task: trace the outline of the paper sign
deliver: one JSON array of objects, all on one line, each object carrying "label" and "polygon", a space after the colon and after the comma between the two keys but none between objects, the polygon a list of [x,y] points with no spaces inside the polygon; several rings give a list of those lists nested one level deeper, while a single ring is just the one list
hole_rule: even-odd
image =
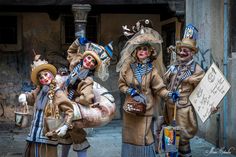
[{"label": "paper sign", "polygon": [[226,94],[229,89],[230,89],[230,85],[229,83],[224,76],[217,66],[213,63],[206,73],[205,75],[198,85],[192,93],[189,98],[195,109],[195,110],[199,116],[203,123],[207,120],[211,113],[211,107],[217,107],[217,106]]}]

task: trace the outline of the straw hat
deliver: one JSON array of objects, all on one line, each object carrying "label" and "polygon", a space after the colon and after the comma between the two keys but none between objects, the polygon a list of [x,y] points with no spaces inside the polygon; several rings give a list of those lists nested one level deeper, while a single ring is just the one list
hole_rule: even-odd
[{"label": "straw hat", "polygon": [[96,61],[97,61],[97,65],[95,71],[95,75],[96,75],[103,81],[107,80],[109,76],[108,66],[110,65],[110,61],[112,58],[113,50],[112,43],[111,41],[108,45],[104,46],[99,45],[91,42],[87,43],[86,44],[85,52],[83,54],[83,58],[88,55],[89,55],[93,56]]},{"label": "straw hat", "polygon": [[85,51],[83,54],[83,58],[88,55],[94,56],[93,57],[96,61],[97,63],[96,70],[99,66],[100,68],[101,62],[101,60],[96,52],[92,51]]},{"label": "straw hat", "polygon": [[86,44],[86,49],[84,53],[83,54],[83,58],[88,55],[89,55],[93,56],[96,61],[97,61],[97,65],[96,69],[99,69],[102,64],[109,64],[107,63],[111,60],[113,52],[113,49],[111,43],[112,45],[112,42],[105,46],[104,47],[100,45],[99,45],[91,42]]},{"label": "straw hat", "polygon": [[38,77],[38,73],[43,70],[49,70],[54,76],[55,77],[57,73],[57,71],[56,67],[50,64],[47,64],[49,63],[45,60],[38,59],[40,58],[40,55],[36,55],[32,65],[31,66],[32,70],[31,75],[31,80],[34,84],[39,85]]}]

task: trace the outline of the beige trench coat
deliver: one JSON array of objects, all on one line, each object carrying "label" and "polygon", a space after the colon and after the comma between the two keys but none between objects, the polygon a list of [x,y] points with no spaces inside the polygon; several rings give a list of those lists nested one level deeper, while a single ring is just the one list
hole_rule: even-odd
[{"label": "beige trench coat", "polygon": [[[76,91],[74,95],[75,98],[71,101],[74,101],[82,105],[88,106],[94,103],[93,83],[93,79],[91,77],[87,77],[79,83],[76,89]],[[80,128],[73,127],[71,131],[70,129],[67,135],[66,135],[64,140],[62,140],[62,143],[69,144],[73,143],[73,149],[77,151],[80,150],[82,150],[90,146],[86,138],[87,134],[84,129]],[[72,71],[75,66],[79,64],[81,60],[83,55],[81,54],[84,52],[85,48],[85,46],[81,46],[79,43],[78,39],[76,39],[69,47],[67,51],[67,59],[69,63],[69,70]]]},{"label": "beige trench coat", "polygon": [[78,85],[76,91],[74,95],[75,98],[74,99],[75,102],[80,104],[83,105],[88,106],[94,103],[94,99],[93,86],[93,78],[91,77],[87,77],[83,80],[81,80],[81,81]]},{"label": "beige trench coat", "polygon": [[[169,71],[165,74],[165,78],[167,81],[168,86],[168,90],[171,90],[177,88],[180,94],[180,97],[178,102],[177,105],[176,119],[177,125],[181,127],[181,139],[184,140],[188,140],[194,137],[197,132],[198,128],[198,125],[195,111],[189,99],[189,97],[192,92],[204,76],[204,72],[201,67],[197,64],[196,63],[195,70],[190,77],[188,77],[179,84],[178,83],[176,84],[174,79],[181,76],[177,76],[177,74],[174,74]],[[166,113],[165,111],[166,116],[165,116],[167,123],[171,123],[173,119],[174,111],[174,103],[169,99],[166,103],[165,109]],[[185,72],[186,69],[182,69],[181,74]]]},{"label": "beige trench coat", "polygon": [[[154,109],[154,105],[161,105],[159,104],[154,104],[154,98],[160,96],[166,98],[168,94],[168,90],[166,90],[165,86],[162,79],[158,74],[158,70],[153,66],[153,69],[148,74],[143,76],[141,86],[141,93],[145,95],[147,99],[147,104],[146,113],[143,115],[135,115],[124,112],[123,115],[123,137],[122,135],[123,142],[132,144],[137,145],[148,145],[154,142],[153,136],[152,134],[151,125]],[[139,86],[139,84],[135,77],[133,72],[129,64],[126,63],[122,68],[120,72],[119,83],[118,81],[120,91],[124,93],[127,93],[128,88],[131,87],[131,84],[135,87]],[[127,100],[125,100],[124,104],[125,106]]]},{"label": "beige trench coat", "polygon": [[[94,96],[93,91],[93,81],[92,77],[87,77],[78,84],[75,95],[74,101],[83,105],[89,105],[93,103]],[[74,67],[80,63],[82,58],[82,54],[85,48],[85,47],[80,45],[78,39],[76,39],[69,47],[67,51],[67,59],[70,65],[70,71],[72,71]]]}]

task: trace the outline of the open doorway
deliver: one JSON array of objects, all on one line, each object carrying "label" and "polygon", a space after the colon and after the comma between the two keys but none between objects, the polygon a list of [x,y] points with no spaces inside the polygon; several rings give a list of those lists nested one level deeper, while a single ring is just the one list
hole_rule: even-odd
[{"label": "open doorway", "polygon": [[182,23],[178,21],[179,20],[175,17],[162,21],[161,22],[161,34],[163,38],[163,45],[162,43],[163,51],[163,62],[166,67],[172,63],[175,59],[175,55],[167,52],[167,48],[171,45],[175,46],[176,41],[179,40],[180,40],[180,36],[181,32]]}]

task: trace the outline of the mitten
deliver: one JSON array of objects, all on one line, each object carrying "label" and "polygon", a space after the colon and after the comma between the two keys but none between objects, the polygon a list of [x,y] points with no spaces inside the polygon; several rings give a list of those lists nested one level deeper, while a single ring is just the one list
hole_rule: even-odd
[{"label": "mitten", "polygon": [[146,104],[146,97],[142,94],[137,94],[139,95],[135,95],[133,98],[134,100],[141,103]]},{"label": "mitten", "polygon": [[58,136],[63,137],[66,133],[68,129],[68,126],[67,125],[63,125],[63,126],[57,129],[56,132]]},{"label": "mitten", "polygon": [[26,94],[23,93],[19,95],[18,100],[19,103],[24,104],[27,102],[26,98]]},{"label": "mitten", "polygon": [[127,93],[131,95],[133,97],[137,95],[139,95],[136,89],[132,88],[128,88]]},{"label": "mitten", "polygon": [[173,102],[175,102],[179,99],[180,95],[181,94],[177,91],[172,91],[174,92],[169,92],[168,96],[172,99]]},{"label": "mitten", "polygon": [[81,46],[82,44],[84,46],[87,42],[88,44],[88,42],[87,38],[83,37],[81,37],[78,39]]}]

